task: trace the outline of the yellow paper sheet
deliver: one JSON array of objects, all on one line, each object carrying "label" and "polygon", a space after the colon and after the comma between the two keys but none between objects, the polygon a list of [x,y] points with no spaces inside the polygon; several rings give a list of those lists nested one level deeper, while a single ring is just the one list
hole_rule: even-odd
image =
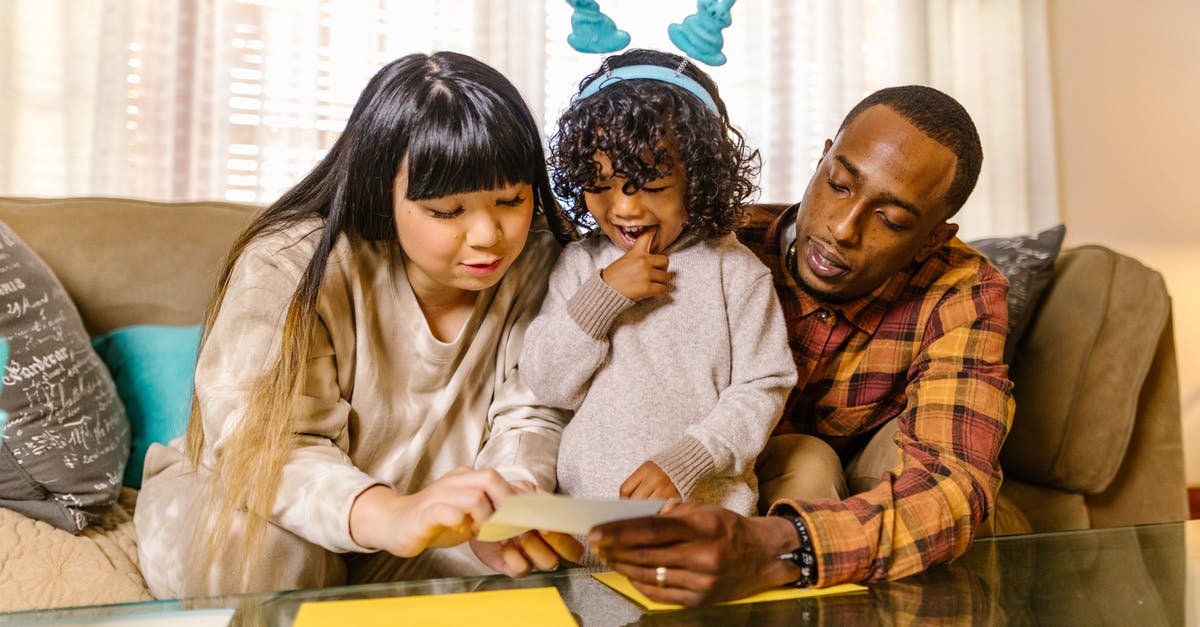
[{"label": "yellow paper sheet", "polygon": [[[855,584],[842,584],[823,588],[810,589],[798,588],[778,588],[744,598],[717,605],[767,602],[810,597],[860,592],[867,591],[866,587]],[[659,611],[685,609],[682,605],[657,602],[650,599],[635,588],[626,576],[615,572],[593,573],[592,576],[617,592],[642,606],[648,611]]]},{"label": "yellow paper sheet", "polygon": [[578,627],[555,587],[487,591],[453,594],[303,603],[292,627],[324,627],[332,625],[349,625],[363,627],[403,625],[407,627],[458,625],[479,625],[525,627],[529,625],[544,625],[552,627]]}]

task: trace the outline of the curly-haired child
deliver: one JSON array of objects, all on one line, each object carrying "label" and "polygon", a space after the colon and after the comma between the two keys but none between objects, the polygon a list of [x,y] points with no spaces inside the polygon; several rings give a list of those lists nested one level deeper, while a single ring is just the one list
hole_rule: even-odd
[{"label": "curly-haired child", "polygon": [[554,191],[566,201],[565,216],[587,235],[567,246],[554,268],[542,308],[526,334],[521,360],[522,376],[542,402],[575,411],[563,434],[558,461],[559,491],[573,496],[684,499],[716,503],[747,515],[757,507],[755,461],[777,421],[797,377],[770,271],[731,234],[754,187],[759,159],[732,125],[712,79],[677,55],[651,50],[632,50],[607,59],[599,70],[584,79],[549,146]]}]

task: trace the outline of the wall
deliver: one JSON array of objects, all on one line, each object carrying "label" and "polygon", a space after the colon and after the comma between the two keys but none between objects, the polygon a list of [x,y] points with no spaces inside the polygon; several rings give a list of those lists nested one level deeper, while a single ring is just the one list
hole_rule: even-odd
[{"label": "wall", "polygon": [[1200,3],[1195,0],[1050,0],[1048,19],[1058,147],[1060,207],[1069,245],[1090,242],[1101,243],[1135,257],[1163,274],[1172,296],[1183,409],[1185,458],[1189,486],[1200,486],[1200,192],[1200,35]]}]

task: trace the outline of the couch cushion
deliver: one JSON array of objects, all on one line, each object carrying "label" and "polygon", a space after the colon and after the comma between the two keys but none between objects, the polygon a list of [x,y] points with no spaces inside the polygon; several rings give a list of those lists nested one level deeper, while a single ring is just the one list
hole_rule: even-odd
[{"label": "couch cushion", "polygon": [[1140,392],[1170,313],[1170,302],[1162,276],[1133,259],[1101,246],[1091,245],[1065,250],[1056,263],[1054,280],[1020,342],[1010,370],[1017,405],[1012,428],[1001,454],[1001,463],[1008,477],[1092,495],[1103,491],[1117,474],[1131,436]]},{"label": "couch cushion", "polygon": [[152,443],[165,444],[184,433],[190,415],[194,372],[201,332],[201,326],[139,325],[118,329],[92,341],[94,346],[112,375],[130,421],[132,442],[130,458],[125,470],[123,484],[133,488],[140,488],[146,451]]},{"label": "couch cushion", "polygon": [[1082,494],[1029,484],[1006,478],[1001,487],[998,498],[1009,502],[1021,511],[1032,531],[1037,533],[1090,528],[1091,523],[1085,498]]},{"label": "couch cushion", "polygon": [[0,612],[144,601],[153,599],[140,573],[132,518],[138,492],[127,488],[122,490],[120,497],[96,522],[77,536],[0,507],[0,599]]},{"label": "couch cushion", "polygon": [[986,256],[1010,282],[1007,299],[1009,312],[1008,317],[1009,332],[1004,357],[1006,363],[1011,363],[1019,340],[1033,315],[1043,293],[1050,283],[1053,276],[1055,262],[1065,235],[1065,226],[1057,225],[1034,235],[985,239],[968,242],[971,246]]},{"label": "couch cushion", "polygon": [[76,534],[112,504],[120,490],[120,478],[129,453],[129,425],[111,377],[92,348],[75,307],[50,269],[9,227],[0,221],[0,335],[8,340],[9,361],[4,370],[0,409],[9,415],[0,452],[0,505]]},{"label": "couch cushion", "polygon": [[0,198],[0,220],[9,224],[51,267],[74,302],[90,334],[95,337],[117,328],[141,324],[189,325],[200,324],[224,259],[239,232],[245,227],[258,207],[221,202],[165,203],[123,199],[82,197],[55,199]]}]

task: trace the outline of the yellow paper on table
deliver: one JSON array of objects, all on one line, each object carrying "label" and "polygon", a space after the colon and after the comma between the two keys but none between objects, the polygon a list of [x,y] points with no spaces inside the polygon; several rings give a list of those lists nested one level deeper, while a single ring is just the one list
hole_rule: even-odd
[{"label": "yellow paper on table", "polygon": [[[820,596],[862,592],[868,590],[865,586],[854,584],[842,584],[823,588],[783,588],[775,589],[733,601],[716,605],[725,605],[766,602]],[[592,573],[593,577],[619,593],[642,606],[648,611],[659,611],[685,609],[682,605],[658,602],[650,599],[635,588],[626,576],[615,572]]]},{"label": "yellow paper on table", "polygon": [[578,627],[555,587],[537,588],[487,591],[451,594],[303,603],[300,608],[292,627],[309,627],[337,625],[352,625],[356,627],[387,626],[402,624],[408,627],[468,624],[521,627],[536,625]]}]

